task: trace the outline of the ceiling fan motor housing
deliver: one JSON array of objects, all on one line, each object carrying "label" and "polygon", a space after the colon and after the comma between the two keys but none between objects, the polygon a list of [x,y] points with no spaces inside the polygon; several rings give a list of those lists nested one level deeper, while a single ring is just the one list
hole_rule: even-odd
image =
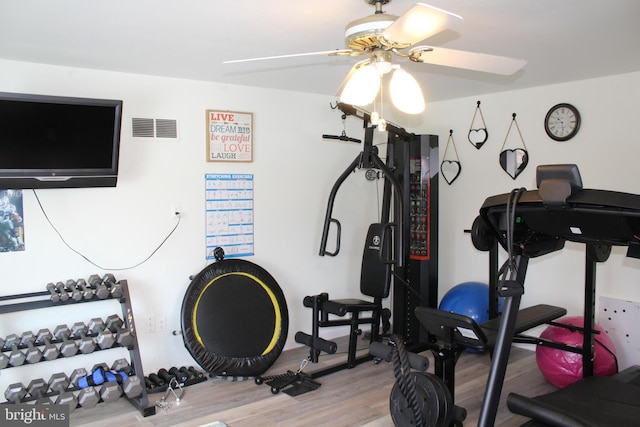
[{"label": "ceiling fan motor housing", "polygon": [[353,21],[348,24],[345,29],[345,43],[347,48],[358,51],[369,51],[373,48],[380,47],[379,35],[393,23],[398,17],[384,13],[372,15],[359,19]]}]

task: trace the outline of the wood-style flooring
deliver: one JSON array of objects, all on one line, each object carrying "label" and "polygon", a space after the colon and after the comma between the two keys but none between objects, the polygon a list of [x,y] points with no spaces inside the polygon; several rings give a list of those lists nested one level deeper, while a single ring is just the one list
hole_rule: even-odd
[{"label": "wood-style flooring", "polygon": [[[268,385],[256,385],[253,379],[231,381],[221,378],[211,378],[204,382],[184,388],[184,396],[178,404],[171,395],[167,400],[172,406],[168,411],[156,407],[156,415],[145,417],[124,398],[114,403],[101,403],[92,408],[78,408],[70,415],[71,426],[116,427],[189,427],[212,426],[217,420],[231,427],[304,426],[342,426],[393,427],[389,406],[390,392],[395,381],[391,363],[383,362],[376,364],[372,360],[349,370],[343,370],[318,378],[321,388],[293,397],[284,393],[272,394]],[[546,382],[536,365],[534,351],[514,347],[511,352],[510,361],[495,426],[520,426],[528,420],[512,413],[506,408],[505,400],[508,393],[513,391],[530,397],[554,391],[554,387]],[[489,354],[463,353],[456,366],[456,404],[468,410],[464,426],[476,426],[490,365]],[[297,370],[309,351],[305,347],[284,351],[265,375],[273,375]],[[324,357],[319,364],[309,364],[303,371],[310,373],[331,362],[330,358],[345,358],[344,354]],[[162,393],[150,393],[149,400],[153,405],[162,397]],[[429,351],[421,353],[434,361]],[[428,371],[433,373],[433,362]],[[343,345],[339,343],[339,353]]]}]

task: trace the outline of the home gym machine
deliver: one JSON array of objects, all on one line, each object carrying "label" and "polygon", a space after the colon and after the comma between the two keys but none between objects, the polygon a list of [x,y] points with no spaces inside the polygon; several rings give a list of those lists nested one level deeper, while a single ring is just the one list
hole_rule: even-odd
[{"label": "home gym machine", "polygon": [[526,426],[591,426],[634,425],[640,417],[640,368],[631,367],[611,377],[593,377],[596,268],[597,262],[606,262],[613,246],[627,246],[627,257],[640,258],[640,195],[603,190],[583,189],[580,174],[576,165],[546,165],[537,168],[537,190],[528,191],[521,189],[488,198],[480,209],[480,214],[502,247],[509,252],[509,258],[516,262],[518,271],[510,277],[498,291],[504,296],[504,308],[497,334],[492,363],[478,425],[484,427],[494,425],[521,299],[524,289],[524,276],[527,266],[526,260],[563,249],[566,241],[585,244],[584,320],[583,343],[581,348],[584,378],[565,388],[547,395],[530,398],[511,393],[506,400],[510,411],[532,418]]},{"label": "home gym machine", "polygon": [[[297,332],[295,341],[310,347],[309,361],[316,363],[321,352],[335,353],[337,345],[318,336],[321,327],[351,325],[347,362],[311,374],[314,378],[346,368],[351,368],[374,357],[368,354],[356,358],[356,338],[361,332],[358,325],[371,324],[370,342],[379,340],[379,321],[381,317],[385,334],[391,322],[394,334],[403,336],[406,347],[413,350],[427,340],[427,333],[420,325],[414,314],[415,308],[419,306],[437,307],[438,187],[438,137],[434,135],[415,135],[391,123],[386,123],[387,141],[386,162],[379,157],[378,147],[373,145],[374,133],[379,127],[373,124],[370,114],[347,104],[338,103],[337,107],[343,112],[343,116],[353,116],[362,120],[365,131],[363,150],[338,178],[330,193],[324,222],[319,256],[337,256],[340,249],[341,224],[332,214],[335,197],[341,185],[357,169],[366,169],[369,179],[384,178],[384,185],[380,221],[369,228],[362,265],[361,292],[374,298],[374,302],[357,299],[331,300],[326,293],[305,297],[303,304],[313,310],[313,330],[311,334]],[[388,295],[390,288],[393,293],[391,314],[381,308],[381,300]],[[327,248],[331,229],[337,238],[333,250]],[[360,318],[358,314],[368,310],[373,312],[372,318]],[[350,313],[351,319],[341,318]]]}]

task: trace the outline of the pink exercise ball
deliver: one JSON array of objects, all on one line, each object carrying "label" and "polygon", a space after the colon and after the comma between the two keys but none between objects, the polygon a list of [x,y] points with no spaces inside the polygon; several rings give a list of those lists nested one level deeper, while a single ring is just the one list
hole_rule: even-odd
[{"label": "pink exercise ball", "polygon": [[[563,388],[583,378],[582,355],[538,344],[536,348],[536,362],[545,379],[559,388]],[[594,328],[602,333],[594,335],[594,376],[610,376],[617,373],[616,349],[609,336],[596,324]],[[541,338],[581,348],[583,343],[583,336],[581,332],[558,326],[549,326],[540,334]],[[584,321],[582,316],[560,318],[559,323],[583,327]]]}]

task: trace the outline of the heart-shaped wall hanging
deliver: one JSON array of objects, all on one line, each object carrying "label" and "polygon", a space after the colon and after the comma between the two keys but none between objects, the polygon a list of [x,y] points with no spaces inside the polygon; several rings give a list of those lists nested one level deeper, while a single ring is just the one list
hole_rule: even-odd
[{"label": "heart-shaped wall hanging", "polygon": [[[443,154],[443,159],[440,166],[440,170],[445,181],[450,185],[456,180],[459,175],[461,171],[461,166],[458,155],[453,138],[452,134],[454,130],[450,130],[449,138],[448,139],[445,150]],[[453,150],[455,154],[455,160],[447,159],[447,152],[449,148],[449,144],[453,146]]]},{"label": "heart-shaped wall hanging", "polygon": [[528,163],[528,151],[518,148],[516,149],[511,149],[503,150],[500,154],[500,164],[503,170],[508,174],[515,180],[520,173],[524,170]]},{"label": "heart-shaped wall hanging", "polygon": [[447,184],[451,185],[459,175],[461,170],[461,166],[459,161],[443,160],[440,166],[441,173]]},{"label": "heart-shaped wall hanging", "polygon": [[[477,101],[477,106],[474,112],[468,135],[468,140],[475,148],[480,149],[488,139],[488,133],[482,112],[480,108],[481,101]],[[478,112],[480,117],[482,126],[474,126],[474,125]]]},{"label": "heart-shaped wall hanging", "polygon": [[[528,151],[527,151],[525,143],[516,120],[516,113],[512,113],[512,119],[505,137],[499,157],[499,163],[504,171],[515,180],[518,176],[527,166],[529,159]],[[506,149],[504,148],[507,142],[512,126],[515,123],[518,134],[523,147],[524,148]]]},{"label": "heart-shaped wall hanging", "polygon": [[468,135],[468,139],[470,143],[478,149],[480,149],[488,139],[488,134],[487,129],[483,128],[477,129],[470,129]]}]

